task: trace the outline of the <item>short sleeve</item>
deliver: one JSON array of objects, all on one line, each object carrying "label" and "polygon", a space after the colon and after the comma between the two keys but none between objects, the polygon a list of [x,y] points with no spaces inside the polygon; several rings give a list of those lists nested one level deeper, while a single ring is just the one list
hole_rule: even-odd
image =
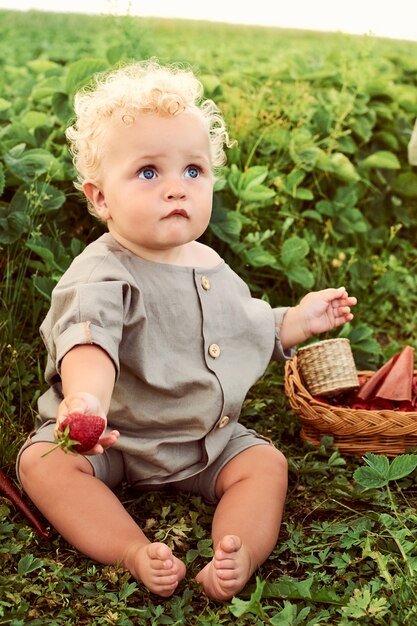
[{"label": "short sleeve", "polygon": [[126,292],[129,286],[121,281],[107,281],[62,287],[58,286],[53,292],[51,307],[48,314],[40,328],[40,332],[48,352],[50,362],[48,366],[56,372],[59,372],[61,362],[66,353],[77,345],[93,344],[99,346],[106,351],[114,363],[117,373],[119,373],[119,347],[122,337]]},{"label": "short sleeve", "polygon": [[283,321],[286,314],[290,307],[279,307],[273,309],[275,320],[275,343],[274,350],[272,355],[272,359],[279,361],[287,360],[291,359],[295,352],[295,348],[291,348],[284,351],[281,344],[280,333]]}]

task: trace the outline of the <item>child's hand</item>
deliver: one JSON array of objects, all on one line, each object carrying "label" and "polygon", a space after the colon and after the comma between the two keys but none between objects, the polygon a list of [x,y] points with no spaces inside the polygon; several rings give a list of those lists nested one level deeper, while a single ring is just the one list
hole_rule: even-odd
[{"label": "child's hand", "polygon": [[341,287],[337,289],[330,288],[307,294],[299,303],[299,310],[302,317],[301,324],[307,336],[306,338],[314,334],[322,333],[330,330],[352,320],[354,315],[351,312],[350,307],[355,305],[357,301],[355,297],[349,296],[345,288]]},{"label": "child's hand", "polygon": [[353,316],[349,308],[357,303],[356,297],[350,297],[343,286],[337,289],[331,288],[309,293],[302,299],[298,305],[289,309],[284,318],[280,331],[281,344],[284,350],[303,342],[315,334],[323,333],[352,320]]},{"label": "child's hand", "polygon": [[[79,393],[66,396],[58,407],[57,420],[55,428],[56,435],[59,430],[59,426],[70,414],[77,413],[88,415],[97,415],[103,418],[107,424],[106,416],[98,400],[94,395],[84,392]],[[85,453],[89,455],[102,454],[105,450],[113,445],[118,439],[120,435],[118,431],[112,431],[109,433],[105,433],[99,440],[96,445]]]}]

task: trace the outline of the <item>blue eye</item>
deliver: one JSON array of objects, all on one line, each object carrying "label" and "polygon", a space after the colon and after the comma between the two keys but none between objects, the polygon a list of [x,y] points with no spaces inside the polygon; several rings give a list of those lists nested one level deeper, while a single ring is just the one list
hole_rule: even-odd
[{"label": "blue eye", "polygon": [[200,173],[200,171],[198,167],[194,166],[189,166],[187,169],[185,174],[189,177],[194,179],[199,177]]},{"label": "blue eye", "polygon": [[152,180],[155,176],[156,175],[154,169],[149,167],[145,167],[147,168],[143,168],[139,173],[139,178],[143,178],[147,180]]}]

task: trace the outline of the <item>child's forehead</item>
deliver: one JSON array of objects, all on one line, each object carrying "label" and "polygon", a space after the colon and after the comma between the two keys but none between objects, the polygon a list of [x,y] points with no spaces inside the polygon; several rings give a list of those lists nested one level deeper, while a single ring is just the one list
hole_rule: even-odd
[{"label": "child's forehead", "polygon": [[148,154],[166,154],[180,146],[180,151],[205,154],[210,152],[210,136],[208,124],[200,110],[196,108],[191,110],[186,109],[177,115],[171,115],[138,111],[123,111],[113,118],[103,135],[102,149],[107,156],[111,154],[125,157],[129,154],[138,154],[144,152]]},{"label": "child's forehead", "polygon": [[137,119],[144,121],[148,119],[160,119],[164,120],[169,119],[174,119],[186,115],[187,117],[192,116],[200,119],[204,119],[204,116],[201,110],[195,105],[181,105],[168,110],[157,107],[149,107],[132,104],[130,105],[116,107],[112,113],[112,118],[118,119],[127,124],[132,123]]},{"label": "child's forehead", "polygon": [[157,111],[153,111],[131,108],[122,108],[114,112],[109,121],[109,127],[117,131],[125,129],[129,130],[140,129],[144,129],[150,126],[158,126],[167,127],[177,125],[194,127],[208,133],[208,124],[202,112],[196,107],[187,107],[175,114],[169,114],[165,112]]}]

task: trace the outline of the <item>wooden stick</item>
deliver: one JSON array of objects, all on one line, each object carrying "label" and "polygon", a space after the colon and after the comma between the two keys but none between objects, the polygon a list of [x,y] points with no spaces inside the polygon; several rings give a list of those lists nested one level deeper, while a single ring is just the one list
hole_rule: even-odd
[{"label": "wooden stick", "polygon": [[45,538],[50,538],[50,533],[37,518],[35,515],[24,501],[21,495],[17,489],[0,468],[0,495],[2,495],[11,501],[14,506],[22,513],[34,528],[39,535]]}]

